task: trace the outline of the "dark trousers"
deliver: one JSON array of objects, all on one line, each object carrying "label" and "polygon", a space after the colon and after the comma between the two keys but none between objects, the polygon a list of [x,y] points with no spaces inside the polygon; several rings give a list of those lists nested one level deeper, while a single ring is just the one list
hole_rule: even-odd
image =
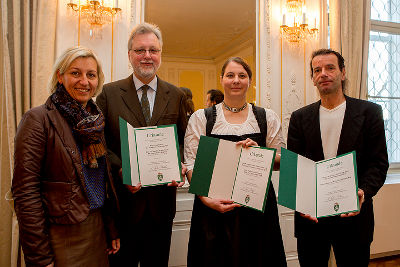
[{"label": "dark trousers", "polygon": [[137,267],[140,262],[140,267],[157,267],[168,266],[173,219],[162,222],[157,222],[146,214],[141,220],[141,221],[135,224],[131,224],[123,223],[123,226],[121,230],[121,247],[119,252],[110,257],[110,266],[115,267]]},{"label": "dark trousers", "polygon": [[370,242],[358,237],[356,232],[349,231],[344,227],[335,227],[331,225],[333,227],[326,227],[324,231],[318,231],[297,237],[297,247],[300,265],[302,267],[323,267],[328,266],[331,246],[333,247],[336,262],[338,267],[367,267],[369,262],[370,252]]}]

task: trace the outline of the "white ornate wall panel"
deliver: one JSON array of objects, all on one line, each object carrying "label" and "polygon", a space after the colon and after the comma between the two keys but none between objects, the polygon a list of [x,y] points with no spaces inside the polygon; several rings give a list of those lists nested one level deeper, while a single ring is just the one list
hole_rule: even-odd
[{"label": "white ornate wall panel", "polygon": [[[326,41],[316,40],[308,40],[305,45],[301,44],[296,48],[291,48],[286,41],[282,41],[280,35],[280,26],[282,15],[281,9],[286,1],[261,0],[257,2],[257,13],[259,16],[257,31],[257,73],[259,82],[257,90],[258,96],[257,103],[262,106],[272,108],[282,119],[284,132],[286,138],[287,128],[291,113],[295,110],[318,99],[318,96],[311,81],[309,71],[309,65],[310,55],[312,51],[326,44]],[[321,5],[321,1],[315,0],[307,0],[307,13],[318,15],[317,23],[317,27],[320,28],[319,22],[324,9]],[[319,37],[325,36],[324,30]]]},{"label": "white ornate wall panel", "polygon": [[173,225],[171,244],[170,257],[169,262],[169,266],[186,266],[187,252],[187,247],[189,239],[191,214],[193,206],[194,195],[189,193],[188,192],[188,186],[183,188],[178,189],[177,194],[177,210]]},{"label": "white ornate wall panel", "polygon": [[279,66],[273,63],[275,58],[273,49],[274,45],[272,32],[270,32],[275,30],[271,24],[272,15],[271,12],[272,10],[271,1],[267,0],[257,1],[257,13],[258,17],[256,41],[257,58],[256,63],[257,85],[257,105],[271,108],[279,114],[279,109],[280,97],[276,98],[274,94],[275,90],[273,90],[275,83],[275,79],[272,77],[280,77],[273,74],[279,74]]},{"label": "white ornate wall panel", "polygon": [[[281,40],[280,33],[280,26],[282,18],[282,8],[286,1],[258,0],[257,10],[259,17],[257,31],[257,71],[259,83],[258,84],[258,99],[257,103],[262,106],[271,108],[281,117],[284,136],[286,138],[291,113],[295,110],[313,102],[318,99],[318,95],[310,79],[309,66],[310,55],[313,50],[323,46],[326,42],[319,39],[315,40],[309,40],[305,44],[301,44],[296,48],[290,47],[285,40]],[[279,205],[279,215],[288,266],[298,266],[296,240],[294,237],[294,212]],[[319,20],[325,21],[324,16],[321,16],[325,7],[321,5],[321,1],[315,0],[307,0],[307,13],[314,15],[318,15],[317,26],[320,29]],[[278,176],[275,172],[273,178],[276,190],[278,190]],[[324,30],[319,37],[325,37],[326,32]]]}]

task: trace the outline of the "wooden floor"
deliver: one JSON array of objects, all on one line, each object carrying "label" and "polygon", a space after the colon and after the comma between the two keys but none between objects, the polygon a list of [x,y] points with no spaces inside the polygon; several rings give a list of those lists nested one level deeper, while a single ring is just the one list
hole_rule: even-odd
[{"label": "wooden floor", "polygon": [[400,255],[396,255],[396,256],[387,257],[383,258],[375,259],[370,260],[369,267],[400,267]]}]

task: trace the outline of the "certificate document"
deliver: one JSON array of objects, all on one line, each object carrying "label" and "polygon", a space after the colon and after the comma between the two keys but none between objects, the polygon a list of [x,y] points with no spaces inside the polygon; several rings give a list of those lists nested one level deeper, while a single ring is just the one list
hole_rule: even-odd
[{"label": "certificate document", "polygon": [[355,151],[322,161],[316,162],[283,148],[281,159],[279,185],[278,204],[300,212],[317,218],[342,214],[359,210],[357,170],[356,164]]},{"label": "certificate document", "polygon": [[144,186],[150,186],[168,183],[174,180],[178,182],[182,181],[179,148],[177,140],[177,134],[176,125],[169,125],[135,128],[120,117],[121,156],[122,162],[123,184],[134,185],[140,182]]},{"label": "certificate document", "polygon": [[230,141],[205,136],[201,136],[198,148],[192,177],[189,192],[195,194],[212,198],[230,199],[239,204],[258,210],[263,211],[265,206],[267,193],[269,188],[276,150],[262,147],[255,147],[243,148]]}]

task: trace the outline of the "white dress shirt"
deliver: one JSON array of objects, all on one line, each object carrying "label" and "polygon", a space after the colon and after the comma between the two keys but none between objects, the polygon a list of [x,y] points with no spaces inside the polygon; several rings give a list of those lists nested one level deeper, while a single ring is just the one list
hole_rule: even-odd
[{"label": "white dress shirt", "polygon": [[[157,76],[155,76],[152,81],[150,81],[147,85],[152,89],[148,89],[147,92],[147,96],[149,101],[150,109],[150,115],[152,116],[154,105],[157,88]],[[136,90],[138,97],[140,103],[143,91],[141,88],[144,84],[133,74],[133,80]]]}]

